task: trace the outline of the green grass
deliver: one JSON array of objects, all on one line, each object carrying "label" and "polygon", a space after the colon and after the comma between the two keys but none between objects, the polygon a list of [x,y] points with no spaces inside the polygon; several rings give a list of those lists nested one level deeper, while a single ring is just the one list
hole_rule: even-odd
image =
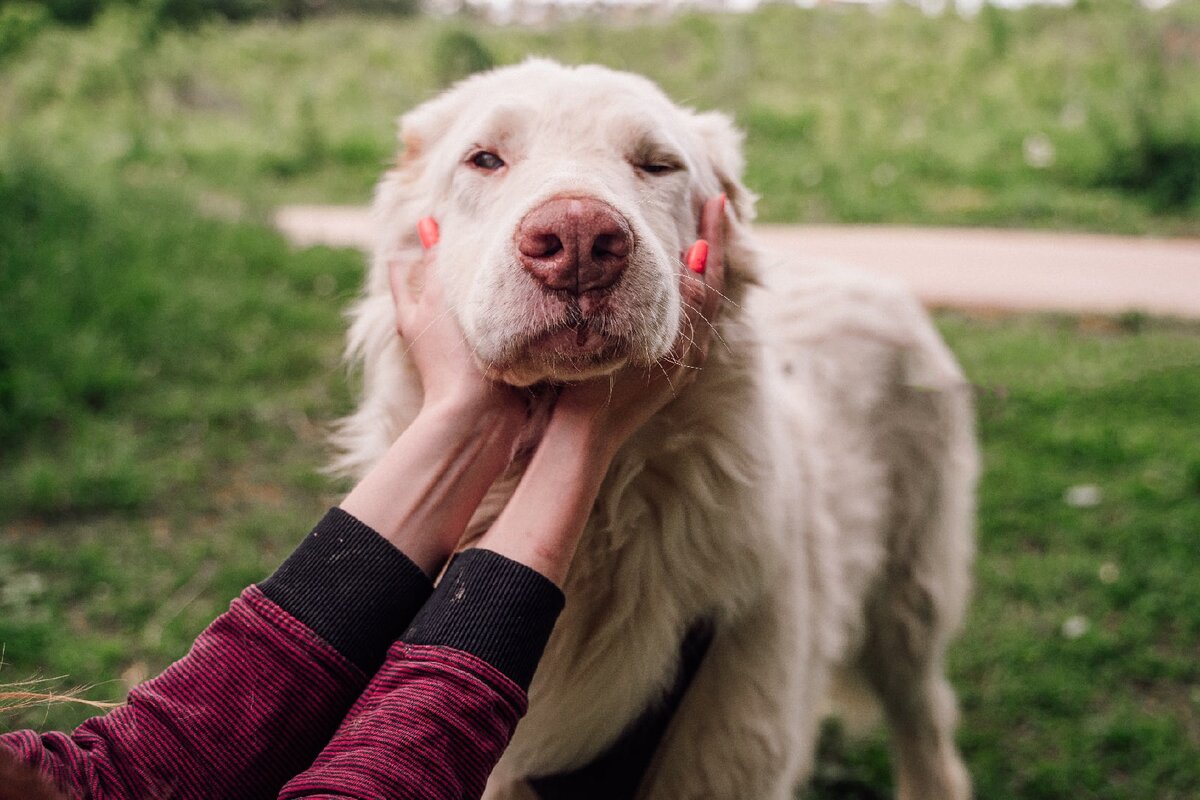
[{"label": "green grass", "polygon": [[[0,641],[7,652],[0,682],[37,673],[91,682],[108,681],[145,662],[156,669],[182,653],[199,628],[237,589],[260,578],[304,529],[295,519],[316,518],[328,485],[315,471],[323,459],[322,427],[349,401],[338,358],[342,324],[339,312],[361,283],[361,259],[355,254],[320,249],[293,253],[274,233],[253,225],[208,220],[170,190],[80,186],[51,169],[0,162],[0,420]],[[98,692],[109,697],[122,693],[108,684]]]},{"label": "green grass", "polygon": [[339,17],[297,25],[266,22],[237,26],[215,22],[193,31],[158,29],[150,20],[115,8],[85,31],[48,28],[0,64],[0,118],[21,121],[6,133],[70,170],[112,168],[143,184],[169,180],[225,215],[260,213],[282,201],[364,202],[382,166],[395,152],[394,117],[428,97],[464,65],[517,62],[535,53],[573,63],[594,61],[649,75],[682,102],[730,111],[748,132],[748,180],[763,195],[762,218],[773,221],[856,221],[1083,228],[1104,231],[1198,233],[1200,214],[1200,74],[1195,57],[1200,5],[1185,2],[1151,15],[1122,0],[1094,0],[1081,9],[990,10],[973,19],[930,18],[903,6],[881,11],[771,7],[752,15],[692,16],[615,28],[585,21],[546,31],[468,27],[437,20]]},{"label": "green grass", "polygon": [[[118,10],[83,31],[26,25],[0,41],[0,262],[0,682],[64,676],[45,685],[95,684],[88,696],[111,700],[184,653],[195,635],[244,587],[268,574],[335,496],[338,488],[320,474],[326,425],[351,406],[351,387],[339,365],[344,307],[362,278],[360,255],[328,249],[292,251],[262,221],[279,201],[363,201],[393,146],[393,116],[432,94],[456,58],[445,41],[460,28],[440,22],[342,18],[295,26],[266,23],[162,31]],[[976,386],[986,467],[980,498],[980,550],[974,606],[949,664],[963,702],[961,741],[981,798],[1189,798],[1200,796],[1200,450],[1200,325],[1143,318],[969,317],[946,313],[938,321]],[[1199,25],[1194,3],[1142,15],[1110,6],[934,21],[900,8],[880,14],[771,8],[752,16],[684,19],[612,30],[585,22],[550,32],[474,30],[473,34],[499,64],[534,52],[637,69],[696,106],[729,108],[748,130],[749,178],[767,219],[963,223],[1199,233],[1195,202],[1174,200],[1193,173],[1200,98],[1194,55],[1165,45]],[[830,736],[823,751],[821,799],[851,796],[830,786],[847,779],[864,796],[887,796],[891,780],[882,738],[851,744]],[[71,728],[89,712],[63,705],[6,716],[0,727]],[[1035,169],[1021,154],[1027,138],[1037,133],[1054,145],[1054,163]],[[1083,483],[1100,487],[1100,505],[1074,509],[1063,494]],[[1063,636],[1063,622],[1079,615],[1089,624],[1078,639]]]},{"label": "green grass", "polygon": [[[1200,422],[1194,401],[1200,391],[1200,353],[1196,328],[1156,325],[1137,333],[1110,331],[1081,333],[1074,321],[1023,321],[990,327],[948,320],[945,331],[974,378],[981,383],[980,414],[988,468],[980,517],[979,588],[972,617],[977,624],[956,650],[953,666],[964,695],[964,749],[985,765],[1005,762],[1006,781],[982,785],[987,796],[1187,798],[1200,794],[1200,578],[1200,548]],[[1100,486],[1103,500],[1096,508],[1075,509],[1062,502],[1065,490],[1078,483]],[[1090,631],[1073,641],[1060,634],[1064,619],[1080,614],[1090,621]]]},{"label": "green grass", "polygon": [[[0,477],[0,637],[5,653],[0,680],[66,676],[48,685],[95,683],[89,696],[112,699],[186,651],[188,643],[244,586],[265,576],[316,519],[336,489],[316,471],[325,455],[321,428],[351,403],[337,360],[343,324],[339,314],[359,280],[359,255],[322,249],[290,253],[274,233],[251,224],[209,220],[170,190],[80,184],[50,168],[7,163],[0,172],[0,274],[3,448]],[[1036,317],[982,319],[942,313],[938,322],[976,384],[987,469],[981,489],[978,587],[967,630],[952,652],[951,673],[963,699],[962,745],[982,798],[1189,798],[1200,792],[1200,552],[1194,541],[1200,526],[1200,326],[1131,316],[1123,319]],[[878,737],[862,745],[829,744],[822,774],[847,776],[881,794],[889,788],[886,749]],[[7,717],[3,725],[69,728],[88,712],[58,705]],[[1095,484],[1103,494],[1098,507],[1078,509],[1063,503],[1064,492],[1077,484]],[[1062,622],[1080,614],[1091,624],[1079,639],[1063,637]]]}]

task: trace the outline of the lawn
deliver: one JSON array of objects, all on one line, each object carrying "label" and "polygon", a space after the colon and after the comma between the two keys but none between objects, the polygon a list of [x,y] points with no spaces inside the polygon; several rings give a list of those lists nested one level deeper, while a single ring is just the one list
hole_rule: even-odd
[{"label": "lawn", "polygon": [[[357,290],[363,265],[357,253],[328,249],[292,250],[261,221],[280,200],[362,200],[390,147],[390,117],[431,93],[439,79],[434,46],[450,25],[427,19],[381,24],[341,18],[292,28],[265,23],[184,31],[140,31],[132,18],[110,15],[84,31],[46,30],[0,66],[0,118],[20,122],[0,130],[0,683],[47,677],[47,688],[90,684],[87,696],[111,700],[184,653],[191,640],[244,586],[265,576],[337,496],[340,487],[321,474],[328,424],[352,405],[354,380],[339,365],[344,308]],[[961,743],[981,798],[1193,798],[1200,795],[1200,562],[1200,325],[1128,314],[1122,317],[972,316],[943,312],[938,322],[976,387],[986,469],[981,489],[976,596],[966,630],[951,653],[950,671],[962,699]],[[750,17],[690,18],[612,35],[588,23],[552,33],[477,31],[478,40],[501,62],[534,50],[637,67],[697,105],[731,107],[750,131],[750,177],[769,219],[877,219],[1197,232],[1194,211],[1161,205],[1161,189],[1089,184],[1064,165],[1071,147],[1059,90],[1082,98],[1089,126],[1106,107],[1124,115],[1154,57],[1125,50],[1119,76],[1110,50],[1123,37],[1156,37],[1189,11],[1178,7],[1173,17],[1052,11],[1002,17],[1003,22],[774,9]],[[814,797],[888,794],[890,779],[881,738],[855,744],[829,736]],[[62,705],[3,715],[0,727],[70,728],[89,712]],[[1200,96],[1182,92],[1195,73],[1163,60],[1158,91],[1180,94],[1167,115],[1195,113]],[[1003,66],[978,98],[954,75],[988,52]],[[1034,169],[1021,155],[1028,131],[1041,131],[1057,145],[1055,164]],[[898,109],[915,109],[929,124],[908,145],[894,138]],[[912,44],[937,33],[945,51],[937,59]],[[835,36],[859,37],[877,47],[832,48]],[[792,81],[802,57],[814,61],[803,85]],[[808,37],[803,47],[786,45],[788,24]],[[928,90],[904,96],[902,71]],[[847,102],[850,80],[862,81],[863,101]],[[1074,47],[1055,51],[1056,37],[1073,37]],[[1035,74],[1075,75],[1043,85]],[[896,172],[877,173],[885,153]]]},{"label": "lawn", "polygon": [[748,182],[762,194],[761,215],[769,221],[842,221],[988,225],[1198,234],[1200,225],[1200,4],[1184,1],[1151,15],[1127,0],[1088,0],[1078,9],[989,10],[973,19],[927,17],[912,8],[805,10],[774,5],[752,15],[690,16],[613,28],[586,21],[548,30],[498,29],[428,18],[396,19],[333,18],[299,25],[211,23],[190,31],[159,27],[119,6],[85,30],[49,28],[0,60],[0,119],[15,121],[0,137],[70,170],[112,169],[143,185],[168,182],[187,189],[210,214],[261,216],[281,201],[362,202],[395,147],[394,119],[472,65],[514,63],[534,53],[573,63],[597,62],[646,74],[686,104],[729,111],[748,132]]}]

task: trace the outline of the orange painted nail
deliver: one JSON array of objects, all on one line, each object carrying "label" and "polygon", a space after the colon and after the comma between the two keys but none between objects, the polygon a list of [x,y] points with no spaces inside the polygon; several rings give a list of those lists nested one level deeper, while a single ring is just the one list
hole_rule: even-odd
[{"label": "orange painted nail", "polygon": [[427,216],[422,218],[418,221],[417,228],[418,233],[422,246],[426,249],[433,247],[439,241],[439,228],[436,220],[432,217]]},{"label": "orange painted nail", "polygon": [[693,272],[699,274],[703,274],[705,270],[708,256],[709,245],[706,240],[700,239],[695,242],[689,250],[687,260],[687,267]]}]

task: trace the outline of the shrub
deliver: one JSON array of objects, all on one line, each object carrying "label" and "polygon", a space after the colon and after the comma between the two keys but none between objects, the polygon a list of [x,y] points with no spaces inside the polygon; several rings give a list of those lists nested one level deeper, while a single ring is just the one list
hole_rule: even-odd
[{"label": "shrub", "polygon": [[1184,212],[1195,206],[1200,200],[1200,130],[1194,125],[1182,125],[1170,127],[1161,121],[1142,116],[1138,122],[1136,135],[1132,143],[1116,149],[1107,170],[1100,177],[1099,183],[1142,194],[1156,212]]},{"label": "shrub", "polygon": [[[41,0],[35,4],[39,6],[51,17],[60,22],[68,24],[85,24],[91,22],[104,7],[116,4],[111,0]],[[28,5],[23,1],[11,4],[0,0],[0,4],[6,5]]]},{"label": "shrub", "polygon": [[419,0],[340,0],[333,2],[326,0],[41,0],[37,3],[17,2],[12,4],[7,0],[0,0],[0,6],[17,5],[37,5],[50,17],[64,24],[83,25],[92,22],[101,12],[116,6],[135,7],[150,14],[161,23],[191,26],[213,17],[236,21],[262,17],[272,17],[295,20],[318,15],[342,12],[359,12],[402,16],[415,14],[419,9]]},{"label": "shrub", "polygon": [[263,419],[294,411],[295,399],[284,399],[289,388],[319,375],[321,347],[335,342],[341,326],[334,294],[351,291],[361,273],[358,254],[316,250],[293,253],[276,233],[253,224],[206,219],[179,192],[130,187],[110,175],[86,184],[26,153],[0,159],[0,435],[0,520],[20,512],[56,516],[134,508],[152,501],[194,467],[193,458],[215,459],[206,431],[222,430],[242,442],[262,436]]},{"label": "shrub", "polygon": [[0,61],[21,49],[44,29],[50,20],[50,15],[44,7],[30,3],[21,2],[0,6]]},{"label": "shrub", "polygon": [[459,30],[450,30],[439,36],[433,51],[433,72],[440,86],[447,86],[474,73],[490,69],[496,65],[492,55],[477,37],[467,31]]}]

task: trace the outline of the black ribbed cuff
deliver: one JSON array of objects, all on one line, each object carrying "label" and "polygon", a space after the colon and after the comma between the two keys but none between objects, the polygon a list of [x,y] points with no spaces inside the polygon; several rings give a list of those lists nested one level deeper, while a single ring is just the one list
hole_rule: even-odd
[{"label": "black ribbed cuff", "polygon": [[283,564],[258,587],[270,600],[295,617],[369,675],[380,666],[391,643],[397,639],[433,591],[432,582],[417,565],[371,528],[339,508],[332,508]]},{"label": "black ribbed cuff", "polygon": [[472,654],[486,661],[527,690],[565,600],[563,593],[555,584],[535,570],[492,551],[475,548],[460,553],[451,563],[433,595],[421,610],[401,638],[408,644],[446,646]]}]

